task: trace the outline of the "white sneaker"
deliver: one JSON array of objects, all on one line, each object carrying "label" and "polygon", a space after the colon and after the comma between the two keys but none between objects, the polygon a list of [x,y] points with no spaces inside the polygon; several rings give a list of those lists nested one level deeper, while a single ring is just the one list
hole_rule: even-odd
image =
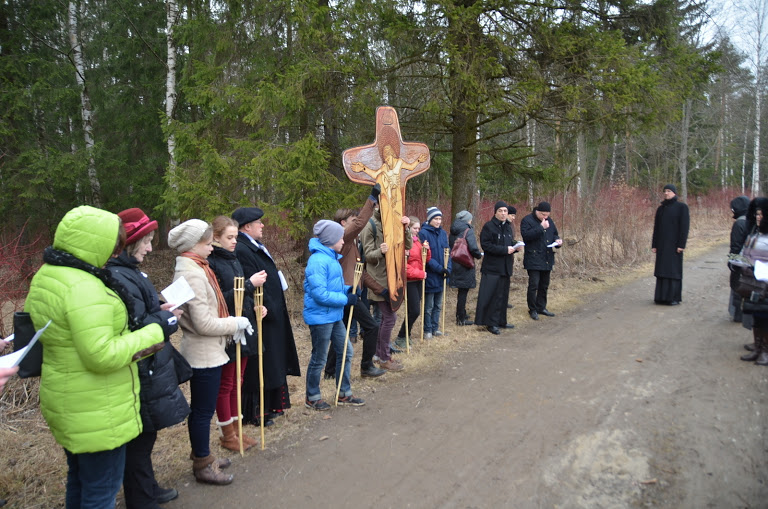
[{"label": "white sneaker", "polygon": [[443,334],[443,332],[438,330],[434,332],[434,336],[442,336]]},{"label": "white sneaker", "polygon": [[425,333],[424,336],[425,339],[431,339],[432,337],[432,333]]}]

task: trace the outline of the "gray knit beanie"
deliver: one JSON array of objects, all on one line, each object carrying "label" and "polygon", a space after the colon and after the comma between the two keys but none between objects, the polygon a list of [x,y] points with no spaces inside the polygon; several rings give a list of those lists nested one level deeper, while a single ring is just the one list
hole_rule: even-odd
[{"label": "gray knit beanie", "polygon": [[206,232],[210,227],[208,223],[199,219],[190,219],[170,230],[168,234],[168,245],[180,253],[188,251],[194,247],[203,237]]},{"label": "gray knit beanie", "polygon": [[324,246],[330,247],[336,244],[343,237],[344,231],[343,227],[338,222],[327,220],[319,220],[314,226],[313,233]]},{"label": "gray knit beanie", "polygon": [[463,210],[456,214],[456,219],[465,223],[469,224],[471,221],[473,217],[471,213],[467,210]]}]

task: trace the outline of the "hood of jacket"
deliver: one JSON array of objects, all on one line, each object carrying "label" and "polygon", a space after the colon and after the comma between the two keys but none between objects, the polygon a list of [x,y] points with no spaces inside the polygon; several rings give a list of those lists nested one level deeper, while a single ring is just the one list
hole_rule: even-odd
[{"label": "hood of jacket", "polygon": [[54,237],[53,248],[64,251],[87,263],[97,267],[103,267],[110,258],[115,248],[117,242],[119,229],[119,217],[113,213],[89,206],[80,206],[67,212],[57,227]]},{"label": "hood of jacket", "polygon": [[455,236],[461,236],[465,230],[470,227],[470,224],[464,221],[459,220],[455,220],[451,225],[450,229],[450,233]]},{"label": "hood of jacket", "polygon": [[321,243],[317,237],[313,237],[315,238],[310,239],[308,247],[311,254],[318,253],[324,253],[333,258],[337,260],[342,258],[341,254],[326,246]]},{"label": "hood of jacket", "polygon": [[733,212],[733,218],[738,220],[738,218],[746,215],[749,207],[749,198],[743,195],[733,199],[730,203],[730,206]]}]

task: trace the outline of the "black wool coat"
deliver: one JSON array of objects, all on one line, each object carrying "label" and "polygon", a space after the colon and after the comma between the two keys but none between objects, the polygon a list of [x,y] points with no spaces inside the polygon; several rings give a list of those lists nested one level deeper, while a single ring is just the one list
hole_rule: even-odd
[{"label": "black wool coat", "polygon": [[[285,299],[276,265],[270,255],[263,249],[254,244],[247,236],[240,231],[235,253],[242,267],[245,277],[249,277],[255,273],[265,269],[268,278],[263,286],[263,305],[267,308],[268,314],[262,321],[263,331],[262,337],[263,343],[264,389],[269,390],[275,389],[285,384],[287,375],[300,376],[301,374],[296,347]],[[244,377],[243,390],[256,393],[259,389],[258,362],[257,356],[252,356],[248,363]]]},{"label": "black wool coat", "polygon": [[171,312],[161,310],[157,292],[149,279],[138,268],[139,262],[124,251],[119,257],[110,259],[106,266],[114,278],[118,280],[128,291],[133,300],[133,312],[140,327],[155,323],[161,325],[166,339],[164,347],[153,355],[137,362],[140,385],[140,411],[144,432],[153,432],[182,422],[190,412],[190,408],[182,391],[180,390],[172,353],[172,346],[167,340],[170,335],[177,330],[176,319]]},{"label": "black wool coat", "polygon": [[496,275],[511,277],[513,273],[514,254],[508,254],[508,247],[513,246],[516,242],[514,238],[514,225],[507,219],[503,224],[495,217],[486,222],[481,231],[480,238],[481,247],[484,252],[484,257],[481,269],[481,273],[485,274]]},{"label": "black wool coat", "polygon": [[[462,237],[466,231],[466,239],[470,254],[476,259],[482,258],[482,253],[478,246],[474,230],[471,225],[463,221],[455,220],[451,226],[449,238],[449,245],[452,251],[456,239]],[[468,268],[456,262],[453,262],[449,283],[452,288],[461,288],[470,289],[476,287],[476,267]]]},{"label": "black wool coat", "polygon": [[[214,246],[214,250],[208,258],[208,262],[216,277],[231,316],[235,316],[234,293],[234,277],[244,277],[242,268],[234,252],[230,252],[218,246]],[[254,292],[255,288],[248,278],[245,277],[242,315],[248,318],[254,330],[253,336],[246,332],[246,345],[241,345],[241,355],[249,356],[257,353],[257,345],[258,341],[256,333],[257,322],[254,310]],[[226,350],[232,362],[236,359],[236,347],[233,342],[228,344]]]},{"label": "black wool coat", "polygon": [[535,209],[532,213],[526,216],[522,219],[520,228],[522,238],[525,243],[523,264],[526,270],[551,271],[555,262],[555,248],[546,247],[559,238],[558,231],[554,222],[551,217],[548,219],[549,227],[545,230],[536,216]]},{"label": "black wool coat", "polygon": [[682,279],[683,265],[683,253],[678,253],[677,248],[685,248],[689,231],[690,220],[688,206],[678,200],[676,195],[671,199],[662,201],[656,212],[652,240],[652,248],[656,249],[656,258],[654,274],[655,277],[670,279]]}]

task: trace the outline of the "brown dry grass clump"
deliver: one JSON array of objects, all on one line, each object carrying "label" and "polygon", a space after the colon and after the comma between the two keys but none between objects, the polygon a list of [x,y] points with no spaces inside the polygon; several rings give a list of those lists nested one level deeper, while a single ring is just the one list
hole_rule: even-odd
[{"label": "brown dry grass clump", "polygon": [[[0,499],[8,499],[8,507],[39,508],[63,507],[66,473],[66,460],[61,447],[56,444],[39,412],[38,379],[24,380],[13,378],[0,398],[0,443],[5,444],[0,460]],[[559,253],[549,293],[550,308],[562,312],[580,304],[590,295],[652,273],[652,255],[649,248],[654,204],[646,203],[644,209],[634,210],[637,220],[626,221],[620,234],[604,224],[588,233],[580,231],[574,221],[555,218],[566,245]],[[360,355],[356,352],[352,368],[352,384],[356,395],[363,397],[418,372],[423,373],[457,360],[465,352],[479,349],[489,336],[482,328],[454,326],[456,291],[449,289],[444,309],[447,335],[415,346],[410,355],[400,354],[407,370],[375,379],[362,379],[359,375]],[[161,485],[176,486],[192,481],[187,430],[184,423],[160,432],[153,457],[157,477]],[[287,274],[290,286],[287,297],[302,370],[306,370],[311,350],[308,327],[303,323],[301,283],[304,269],[292,260],[296,257],[281,255],[276,261]],[[718,210],[692,207],[692,227],[687,254],[692,256],[716,246],[724,246],[731,224],[726,215]],[[266,430],[267,447],[281,440],[289,440],[323,415],[303,408],[304,378],[288,377],[293,408]],[[517,256],[509,301],[515,305],[508,315],[511,322],[521,327],[530,326],[525,299],[527,277],[522,267],[522,256]],[[163,288],[172,281],[174,254],[169,251],[153,252],[142,267],[151,277],[158,288]],[[224,454],[218,443],[218,432],[212,423],[211,430],[212,452]],[[321,384],[324,399],[333,401],[334,385],[325,381]],[[467,307],[473,316],[477,292],[472,290]],[[248,425],[245,431],[255,438],[259,436],[259,429]],[[246,455],[259,455],[259,450],[250,450]],[[177,346],[180,338],[178,333],[172,340]],[[611,257],[611,251],[621,252],[621,256]],[[402,310],[394,331],[399,330]],[[188,383],[182,387],[188,397]]]}]

